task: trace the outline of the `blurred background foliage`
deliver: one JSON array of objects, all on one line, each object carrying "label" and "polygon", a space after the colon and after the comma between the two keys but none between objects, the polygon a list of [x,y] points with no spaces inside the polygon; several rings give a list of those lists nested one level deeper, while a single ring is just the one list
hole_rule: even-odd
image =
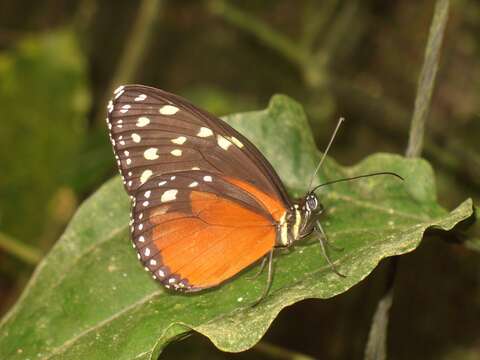
[{"label": "blurred background foliage", "polygon": [[[0,314],[5,313],[18,297],[35,266],[60,235],[79,203],[116,172],[104,121],[106,102],[112,89],[122,83],[144,83],[182,95],[217,115],[264,108],[271,95],[283,92],[304,104],[319,147],[323,148],[339,115],[348,118],[331,154],[344,165],[353,164],[370,153],[386,151],[404,154],[417,82],[434,7],[434,1],[325,0],[203,1],[93,1],[1,1],[0,7]],[[480,357],[480,264],[476,245],[466,248],[461,245],[432,240],[439,237],[432,233],[418,250],[402,258],[395,286],[396,295],[390,319],[389,350],[392,359],[475,359]],[[424,155],[436,169],[439,201],[450,209],[468,196],[477,204],[480,198],[480,2],[472,0],[459,0],[452,3],[425,140]],[[260,345],[243,354],[222,354],[198,334],[167,348],[164,358],[256,358],[294,358],[285,349],[317,358],[349,359],[362,357],[373,312],[382,293],[386,275],[382,264],[367,280],[344,295],[325,301],[305,301],[282,312]],[[468,235],[479,238],[478,228]]]}]

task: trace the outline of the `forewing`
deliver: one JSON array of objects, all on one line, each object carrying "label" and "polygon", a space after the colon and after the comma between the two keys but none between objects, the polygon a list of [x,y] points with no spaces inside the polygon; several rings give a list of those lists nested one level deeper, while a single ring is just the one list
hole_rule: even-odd
[{"label": "forewing", "polygon": [[252,184],[264,192],[284,203],[285,207],[289,207],[289,201],[284,188],[273,168],[258,150],[244,137],[223,121],[189,103],[185,99],[158,89],[139,85],[129,85],[120,87],[115,91],[114,98],[108,105],[107,123],[109,127],[111,139],[117,161],[127,192],[132,195],[153,175],[173,174],[179,172],[200,170],[232,177]]}]

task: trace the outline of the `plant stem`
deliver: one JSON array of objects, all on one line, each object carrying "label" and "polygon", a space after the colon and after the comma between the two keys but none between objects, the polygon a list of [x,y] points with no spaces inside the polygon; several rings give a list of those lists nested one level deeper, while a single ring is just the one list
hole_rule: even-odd
[{"label": "plant stem", "polygon": [[[449,0],[437,0],[435,7],[434,14],[430,28],[423,64],[419,79],[414,109],[411,122],[408,145],[406,151],[406,157],[418,157],[421,155],[423,148],[425,125],[429,111],[440,55],[440,51],[444,33],[448,17],[449,5]],[[378,359],[382,360],[387,358],[387,340],[389,313],[393,301],[395,280],[398,266],[398,257],[393,257],[388,264],[387,282],[384,294],[378,304],[373,318],[365,353],[365,360]]]},{"label": "plant stem", "polygon": [[268,356],[274,359],[297,360],[313,360],[313,357],[286,349],[282,347],[263,341],[262,341],[254,345],[253,350]]},{"label": "plant stem", "polygon": [[440,56],[440,52],[444,35],[444,33],[448,18],[449,6],[449,0],[438,0],[435,7],[434,16],[431,25],[428,41],[425,52],[423,64],[419,79],[413,114],[411,122],[409,140],[406,153],[406,157],[416,157],[420,156],[423,148],[423,142],[425,125],[429,110]]},{"label": "plant stem", "polygon": [[[131,31],[125,43],[124,49],[118,65],[112,78],[112,80],[102,103],[105,105],[113,89],[120,85],[134,81],[136,73],[153,36],[156,20],[158,16],[161,3],[160,0],[143,0],[140,5],[138,12]],[[104,106],[100,109],[102,116],[96,116],[97,124],[104,127]]]},{"label": "plant stem", "polygon": [[43,257],[40,251],[17,240],[3,233],[0,233],[0,249],[3,249],[5,252],[14,256],[26,263],[34,266],[38,264]]},{"label": "plant stem", "polygon": [[211,12],[221,17],[225,20],[246,32],[251,34],[271,48],[277,51],[290,61],[303,69],[308,61],[308,56],[307,51],[295,44],[292,40],[278,32],[246,12],[223,0],[209,0],[209,7]]}]

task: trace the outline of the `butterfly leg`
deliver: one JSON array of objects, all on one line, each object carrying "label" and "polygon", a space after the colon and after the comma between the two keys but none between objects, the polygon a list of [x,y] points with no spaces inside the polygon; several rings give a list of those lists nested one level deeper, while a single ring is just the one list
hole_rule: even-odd
[{"label": "butterfly leg", "polygon": [[260,268],[256,274],[250,277],[248,277],[249,280],[253,280],[257,278],[262,274],[264,270],[266,265],[267,265],[267,260],[269,255],[267,253],[267,255],[263,257],[260,267]]},{"label": "butterfly leg", "polygon": [[327,237],[319,221],[316,221],[316,225],[315,229],[319,236],[318,235],[318,240],[319,240],[322,252],[329,265],[334,273],[341,277],[345,277],[347,276],[343,274],[338,271],[333,263],[330,258],[327,251],[326,246],[328,243]]},{"label": "butterfly leg", "polygon": [[253,307],[258,305],[267,295],[270,289],[273,278],[273,254],[274,250],[272,249],[265,258],[266,260],[268,257],[268,267],[267,282],[263,292],[261,296],[253,303]]}]

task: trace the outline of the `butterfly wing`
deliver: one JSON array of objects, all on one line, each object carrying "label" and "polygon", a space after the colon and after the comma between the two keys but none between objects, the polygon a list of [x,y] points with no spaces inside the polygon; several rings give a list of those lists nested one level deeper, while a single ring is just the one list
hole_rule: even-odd
[{"label": "butterfly wing", "polygon": [[114,99],[109,103],[107,121],[116,158],[125,186],[133,201],[131,228],[134,244],[141,260],[154,276],[168,287],[192,291],[217,285],[240,271],[266,254],[275,244],[277,224],[289,205],[287,195],[277,175],[263,155],[244,137],[222,121],[195,107],[182,98],[157,89],[138,85],[128,85],[116,90]]}]

